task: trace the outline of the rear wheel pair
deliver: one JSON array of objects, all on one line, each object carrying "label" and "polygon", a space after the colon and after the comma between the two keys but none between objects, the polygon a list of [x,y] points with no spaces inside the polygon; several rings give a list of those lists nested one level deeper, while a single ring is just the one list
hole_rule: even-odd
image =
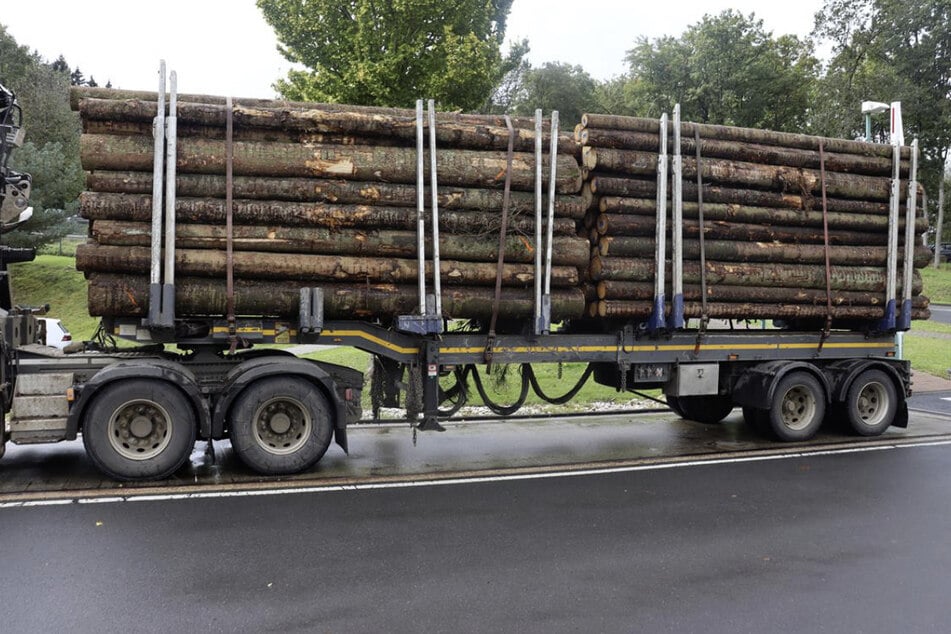
[{"label": "rear wheel pair", "polygon": [[[782,441],[803,441],[812,438],[820,428],[826,415],[826,393],[820,381],[809,372],[797,371],[783,377],[775,389],[770,408],[766,410],[744,406],[743,411],[745,421],[758,431],[770,433]],[[894,382],[882,370],[870,369],[860,374],[850,385],[844,402],[837,404],[851,430],[858,435],[867,436],[881,435],[892,423],[898,409],[898,394]]]}]

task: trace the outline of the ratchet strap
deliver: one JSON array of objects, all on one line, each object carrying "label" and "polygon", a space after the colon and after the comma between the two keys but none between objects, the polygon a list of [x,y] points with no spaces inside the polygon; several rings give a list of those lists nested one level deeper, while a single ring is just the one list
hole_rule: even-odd
[{"label": "ratchet strap", "polygon": [[226,136],[225,140],[226,168],[226,199],[225,203],[226,221],[226,314],[231,354],[236,351],[238,343],[236,331],[234,284],[233,226],[233,106],[232,99],[229,95],[226,100]]},{"label": "ratchet strap", "polygon": [[833,314],[831,282],[830,246],[828,218],[824,146],[823,142],[820,138],[819,143],[820,173],[822,202],[824,241],[825,273],[827,308],[826,319],[817,350],[821,352],[824,342],[830,335]]},{"label": "ratchet strap", "polygon": [[505,114],[505,121],[508,132],[508,142],[506,160],[506,169],[503,194],[501,225],[500,229],[495,290],[488,337],[484,354],[486,363],[491,366],[496,327],[501,298],[502,279],[505,251],[510,200],[515,131],[510,117]]}]

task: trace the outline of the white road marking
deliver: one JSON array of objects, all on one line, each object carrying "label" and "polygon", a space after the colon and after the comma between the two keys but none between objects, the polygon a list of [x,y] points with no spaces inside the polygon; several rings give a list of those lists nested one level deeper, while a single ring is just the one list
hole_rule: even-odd
[{"label": "white road marking", "polygon": [[294,494],[307,494],[454,485],[488,483],[599,475],[691,467],[712,466],[847,454],[914,448],[945,446],[951,445],[951,440],[941,440],[909,443],[795,452],[784,454],[687,461],[641,465],[634,465],[553,472],[516,474],[392,482],[267,489],[217,491],[186,493],[97,497],[73,497],[69,498],[15,501],[0,503],[0,509],[19,508],[75,504],[170,501],[222,498],[251,497]]}]

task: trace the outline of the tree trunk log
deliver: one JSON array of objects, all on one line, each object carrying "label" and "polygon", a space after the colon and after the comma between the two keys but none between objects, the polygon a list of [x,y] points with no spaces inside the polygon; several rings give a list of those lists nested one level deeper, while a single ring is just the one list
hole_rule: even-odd
[{"label": "tree trunk log", "polygon": [[[824,264],[826,260],[826,250],[823,244],[796,244],[773,242],[750,242],[707,240],[704,246],[707,259],[729,262],[751,262]],[[837,246],[829,246],[828,254],[831,264],[849,266],[886,266],[887,248],[883,246]],[[597,247],[601,256],[651,258],[655,253],[655,240],[650,238],[619,236],[607,236],[600,239]],[[700,260],[700,245],[698,240],[684,240],[684,259]],[[914,251],[915,268],[926,266],[931,256],[930,249],[919,244]]]},{"label": "tree trunk log", "polygon": [[[821,195],[822,183],[821,174],[818,170],[712,158],[701,159],[701,170],[704,181],[719,184],[763,189],[774,192]],[[827,196],[851,199],[888,201],[891,193],[891,179],[887,177],[878,177],[827,171],[825,177]],[[620,150],[597,150],[588,148],[586,154],[589,163],[595,163],[600,170],[634,176],[649,177],[655,175],[657,168],[657,153]],[[688,156],[683,158],[683,178],[697,180],[697,159]],[[903,183],[902,197],[907,191],[907,183]]]},{"label": "tree trunk log", "polygon": [[[236,131],[251,129],[266,129],[293,132],[328,134],[346,134],[362,137],[399,139],[402,145],[415,147],[417,133],[415,113],[405,115],[361,112],[356,110],[332,111],[283,107],[253,107],[237,105],[233,108],[233,123]],[[481,123],[476,124],[448,120],[436,124],[437,143],[439,147],[506,150],[509,142],[508,128]],[[137,100],[122,100],[86,98],[79,102],[79,114],[85,120],[145,122],[150,124],[156,115],[156,103]],[[225,129],[228,110],[224,105],[193,103],[180,100],[177,105],[178,125]],[[523,152],[535,152],[535,129],[513,128],[515,150]],[[575,154],[575,143],[573,135],[563,133],[559,135],[558,147],[560,154]],[[179,136],[187,136],[187,127],[180,131]],[[425,132],[428,143],[428,121]]]},{"label": "tree trunk log", "polygon": [[[809,211],[750,206],[730,203],[713,203],[705,201],[703,206],[705,221],[724,221],[781,226],[824,227],[824,214],[820,211]],[[855,230],[871,232],[887,231],[889,221],[887,210],[880,215],[871,204],[870,211],[866,213],[831,212],[827,214],[829,228],[833,230]],[[599,207],[602,212],[610,214],[634,214],[654,217],[656,213],[656,199],[641,198],[603,197],[599,202]],[[684,218],[698,219],[698,204],[694,202],[684,202],[683,207]],[[925,232],[928,227],[927,218],[917,217],[915,225],[916,235]],[[905,227],[904,211],[901,211],[899,225]]]},{"label": "tree trunk log", "polygon": [[[686,122],[682,124],[681,131],[683,137],[694,137],[695,130],[699,130],[701,138],[743,143],[753,143],[818,151],[820,139],[823,143],[825,151],[891,159],[892,155],[892,146],[849,140],[828,138],[799,134],[720,125],[702,124]],[[616,115],[584,114],[582,118],[582,125],[585,129],[592,128],[637,131],[659,134],[659,120]],[[906,146],[901,148],[901,160],[910,159],[910,148]]]},{"label": "tree trunk log", "polygon": [[[358,285],[323,284],[316,282],[288,282],[235,279],[235,309],[239,316],[267,316],[294,319],[298,316],[300,307],[299,288],[317,286],[323,287],[325,317],[329,319],[390,319],[402,314],[413,314],[418,308],[417,287],[390,284]],[[147,314],[149,302],[148,278],[144,276],[92,273],[88,280],[88,302],[90,315],[116,317],[142,317]],[[200,316],[223,316],[228,302],[224,280],[185,277],[176,279],[176,309],[179,315]],[[444,316],[465,319],[488,319],[491,315],[495,289],[484,287],[443,287],[442,305]],[[530,289],[504,289],[499,308],[499,315],[510,320],[529,318],[534,312],[534,292]],[[551,297],[552,316],[556,321],[581,317],[585,306],[583,293],[578,289],[553,289]]]},{"label": "tree trunk log", "polygon": [[[765,263],[734,263],[706,261],[706,281],[708,285],[759,286],[772,286],[786,288],[805,288],[826,289],[825,266]],[[597,257],[592,258],[590,274],[593,281],[609,280],[653,282],[655,274],[654,260],[648,259]],[[886,276],[882,269],[867,267],[832,266],[830,270],[831,288],[835,290],[885,292]],[[698,262],[684,261],[684,284],[700,284],[700,266]],[[920,294],[922,287],[920,274],[915,270],[913,289],[913,294]]]},{"label": "tree trunk log", "polygon": [[[816,169],[820,169],[820,158],[818,150],[806,150],[790,147],[701,139],[701,159],[712,158],[734,160],[781,166]],[[581,136],[584,147],[582,151],[583,165],[593,170],[602,165],[607,167],[625,159],[623,150],[646,151],[658,152],[658,138],[656,134],[618,130],[595,130],[582,130]],[[825,167],[827,171],[891,177],[893,170],[891,157],[846,154],[824,151]],[[696,141],[691,135],[681,139],[681,151],[684,156],[696,156]],[[909,166],[906,160],[902,166],[902,178],[908,178]],[[623,151],[616,155],[615,150]]]},{"label": "tree trunk log", "polygon": [[[410,258],[416,258],[418,249],[416,231],[378,230],[362,231],[299,227],[234,225],[232,247],[237,251],[259,251],[280,253]],[[445,259],[473,262],[496,262],[498,258],[498,235],[494,233],[464,236],[440,232],[440,256]],[[149,246],[151,242],[151,224],[144,222],[101,220],[92,223],[90,234],[101,246]],[[224,225],[192,224],[179,223],[176,227],[177,248],[223,250],[227,248],[227,233]],[[553,239],[553,264],[561,266],[587,267],[590,253],[589,242],[583,238],[558,236]],[[506,241],[505,262],[530,263],[536,261],[532,241],[522,236],[509,235]],[[426,245],[426,253],[432,255],[431,238]]]},{"label": "tree trunk log", "polygon": [[[824,319],[828,313],[827,307],[798,304],[744,303],[708,303],[706,313],[710,318],[747,320],[752,319]],[[652,305],[644,302],[628,302],[613,300],[604,300],[598,303],[598,317],[616,319],[644,318],[652,313]],[[833,306],[831,314],[835,320],[876,320],[884,317],[884,308],[873,306]],[[686,318],[700,318],[704,312],[700,303],[686,302],[684,306],[684,313]],[[928,319],[931,315],[929,309],[912,309],[912,319]]]},{"label": "tree trunk log", "polygon": [[[825,289],[792,288],[782,287],[733,286],[719,284],[707,286],[707,301],[733,303],[739,302],[826,305],[828,299]],[[597,284],[597,298],[601,300],[652,301],[654,296],[654,284],[649,282],[639,282],[604,280]],[[882,306],[885,302],[884,293],[841,290],[834,290],[830,296],[833,306]],[[701,286],[695,284],[684,286],[683,293],[685,301],[700,301],[702,296]],[[913,298],[913,306],[917,308],[928,308],[929,298],[919,295]]]},{"label": "tree trunk log", "polygon": [[[745,242],[772,242],[810,244],[824,244],[824,233],[820,228],[804,227],[788,227],[705,220],[703,233],[706,239]],[[656,234],[656,221],[651,217],[645,216],[601,214],[597,221],[597,230],[601,236],[641,236],[650,237]],[[840,231],[830,232],[830,245],[859,246],[882,246],[887,244],[887,234],[883,232]],[[699,238],[700,226],[698,221],[685,220],[683,224],[683,238]],[[904,238],[902,234],[898,240],[903,243]]]},{"label": "tree trunk log", "polygon": [[[417,261],[408,259],[310,255],[294,255],[261,252],[237,251],[234,255],[234,276],[243,278],[277,280],[287,279],[338,282],[388,283],[415,283],[417,279]],[[113,247],[88,243],[77,247],[76,268],[84,272],[148,273],[150,265],[150,249],[143,247]],[[224,276],[226,272],[226,257],[223,251],[180,249],[176,251],[176,273],[185,276]],[[441,269],[443,284],[460,285],[494,285],[496,281],[496,264],[441,260]],[[506,264],[502,268],[502,282],[504,286],[526,287],[534,284],[534,265]],[[552,266],[552,285],[560,288],[579,284],[578,270],[573,267]],[[432,278],[432,264],[427,262],[426,274]]]},{"label": "tree trunk log", "polygon": [[[235,142],[233,167],[235,176],[343,178],[347,180],[416,183],[417,159],[415,148],[367,146],[308,146],[296,144],[250,142]],[[441,183],[470,187],[503,187],[507,162],[504,152],[448,149],[437,152],[437,169]],[[151,139],[141,137],[82,135],[81,140],[81,158],[85,170],[130,170],[147,171],[152,168],[153,152]],[[225,170],[225,144],[220,141],[196,138],[178,139],[176,168],[183,173],[223,174]],[[560,193],[578,193],[581,186],[581,171],[573,156],[559,155],[557,159],[556,189]],[[511,176],[512,188],[534,192],[535,165],[534,154],[514,153]],[[549,171],[547,156],[542,164],[546,180]]]},{"label": "tree trunk log", "polygon": [[[261,178],[234,177],[233,190],[234,199],[411,207],[415,210],[417,203],[416,186],[408,184],[301,178]],[[503,202],[503,191],[492,189],[455,187],[439,184],[438,189],[440,209],[493,211],[500,216]],[[130,194],[152,194],[152,172],[96,171],[86,173],[87,188],[96,192]],[[179,197],[208,198],[224,198],[226,194],[225,177],[220,175],[178,174],[176,178],[176,190]],[[555,199],[555,212],[557,217],[581,219],[591,204],[578,196],[559,195]],[[535,205],[534,194],[512,191],[510,195],[510,212],[514,214],[522,212],[534,215]]]},{"label": "tree trunk log", "polygon": [[[314,203],[300,203],[238,199],[233,202],[233,220],[235,224],[289,227],[320,227],[332,230],[351,228],[384,228],[396,230],[417,230],[417,210],[408,208],[379,206]],[[84,193],[80,196],[80,214],[91,221],[108,220],[142,222],[151,222],[151,195]],[[440,211],[440,230],[448,233],[478,236],[497,235],[501,227],[501,213],[492,211],[482,212],[447,208]],[[186,198],[176,198],[176,219],[182,223],[222,224],[226,222],[225,200]],[[535,219],[520,211],[512,213],[509,219],[509,234],[534,235]],[[552,227],[555,236],[576,236],[575,222],[567,218],[555,218]],[[424,215],[428,232],[431,215],[427,211]]]}]

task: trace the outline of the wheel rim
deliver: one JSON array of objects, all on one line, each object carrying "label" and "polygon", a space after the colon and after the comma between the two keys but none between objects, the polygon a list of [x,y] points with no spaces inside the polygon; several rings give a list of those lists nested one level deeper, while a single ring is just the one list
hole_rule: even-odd
[{"label": "wheel rim", "polygon": [[166,409],[156,402],[146,399],[141,399],[128,402],[119,407],[109,419],[108,434],[111,446],[122,457],[132,460],[148,460],[162,453],[168,446],[172,437],[171,418]]},{"label": "wheel rim", "polygon": [[306,443],[312,424],[310,413],[300,401],[287,397],[276,397],[265,402],[257,408],[253,420],[254,438],[260,447],[271,454],[284,455],[296,452]]},{"label": "wheel rim", "polygon": [[781,419],[784,426],[790,430],[799,431],[807,428],[814,419],[816,412],[816,401],[812,391],[805,386],[798,385],[789,389],[783,397],[781,411]]},{"label": "wheel rim", "polygon": [[865,424],[869,426],[875,426],[881,423],[888,412],[889,407],[888,396],[885,386],[878,382],[870,382],[863,387],[858,396],[856,404],[856,409],[860,420]]}]

